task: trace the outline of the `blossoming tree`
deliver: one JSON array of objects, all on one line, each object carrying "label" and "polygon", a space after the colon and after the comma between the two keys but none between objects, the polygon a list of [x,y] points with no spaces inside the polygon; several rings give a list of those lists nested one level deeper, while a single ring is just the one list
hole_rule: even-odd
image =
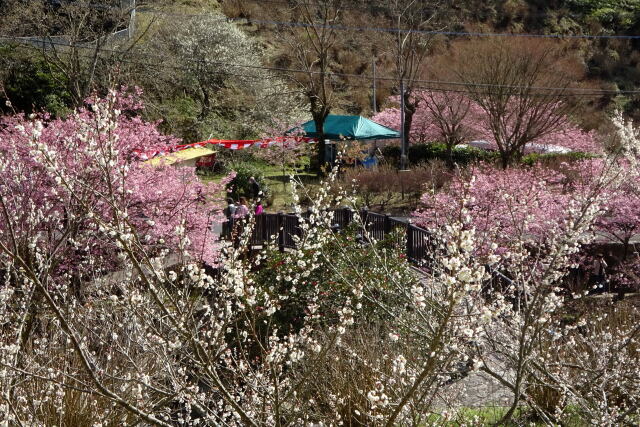
[{"label": "blossoming tree", "polygon": [[[36,246],[51,253],[52,259],[64,259],[64,263],[54,266],[76,274],[86,268],[91,272],[117,264],[112,241],[108,243],[100,225],[101,221],[119,220],[122,234],[133,227],[140,235],[139,245],[161,252],[176,241],[175,228],[184,227],[187,237],[184,242],[193,257],[213,263],[215,259],[215,239],[210,230],[211,223],[219,219],[218,198],[224,185],[203,185],[191,170],[166,167],[155,168],[134,160],[134,150],[159,149],[177,143],[175,139],[161,135],[152,123],[146,123],[134,114],[140,107],[136,97],[122,93],[103,100],[90,100],[94,109],[82,109],[65,119],[50,120],[46,117],[30,119],[20,116],[5,119],[0,134],[0,150],[3,154],[1,197],[4,212],[16,212],[0,225],[5,244],[21,249],[25,259],[30,259]],[[33,214],[39,219],[33,225]]]},{"label": "blossoming tree", "polygon": [[[522,133],[522,122],[528,119],[519,109],[524,100],[515,100],[505,105],[506,112],[501,117],[500,129],[496,129],[496,125],[492,125],[491,118],[476,101],[466,95],[458,93],[446,94],[430,91],[423,91],[413,95],[419,100],[409,136],[413,142],[423,143],[440,142],[445,144],[449,153],[455,146],[475,140],[484,140],[490,143],[494,149],[500,153],[503,159],[503,165],[511,162],[511,158],[520,156],[528,152],[551,146],[559,146],[575,151],[601,153],[602,147],[595,131],[585,131],[574,123],[565,115],[549,118],[554,124],[547,129],[536,130],[532,136],[522,135],[516,137],[515,133]],[[395,129],[400,126],[400,112],[398,108],[390,107],[375,115],[373,120]],[[505,135],[511,135],[509,141],[505,142]],[[399,102],[393,97],[389,100],[393,103]],[[538,128],[544,124],[536,124]],[[548,110],[555,111],[550,106]]]},{"label": "blossoming tree", "polygon": [[[466,116],[472,114],[476,107],[469,98],[459,94],[453,94],[452,98],[442,93],[427,91],[420,91],[415,94],[417,108],[410,128],[409,137],[412,143],[427,143],[435,141],[451,142],[452,147],[463,142],[476,135],[478,130],[468,126],[472,121]],[[396,107],[388,107],[375,115],[371,120],[395,129],[400,129],[400,109]],[[399,99],[396,95],[389,99],[390,104],[399,104]]]},{"label": "blossoming tree", "polygon": [[564,219],[565,207],[572,197],[563,191],[562,184],[563,176],[557,172],[539,166],[523,169],[511,168],[503,171],[491,166],[482,166],[473,171],[473,180],[469,183],[464,176],[458,175],[446,191],[425,194],[422,199],[422,209],[415,213],[417,223],[429,228],[441,226],[450,222],[458,209],[459,200],[467,198],[467,208],[477,232],[488,245],[494,244],[506,250],[514,244],[521,244],[526,241],[540,246],[550,234],[556,231]]},{"label": "blossoming tree", "polygon": [[[482,309],[498,315],[492,316],[482,338],[475,343],[480,369],[514,392],[512,405],[501,421],[505,422],[513,417],[519,402],[527,402],[545,422],[554,423],[575,409],[592,423],[612,425],[621,422],[637,411],[637,373],[631,373],[625,366],[634,356],[630,345],[636,340],[640,330],[616,316],[621,309],[604,309],[592,318],[587,316],[574,323],[564,321],[561,314],[587,293],[572,293],[567,286],[567,273],[575,267],[586,244],[592,243],[597,236],[593,230],[626,239],[638,226],[633,200],[629,198],[637,157],[632,152],[637,145],[636,130],[620,129],[624,150],[601,159],[582,162],[553,171],[539,166],[523,169],[510,168],[505,170],[488,167],[471,172],[472,179],[460,175],[446,192],[423,195],[423,209],[415,214],[419,223],[433,230],[447,227],[458,218],[466,218],[470,229],[477,233],[476,245],[472,248],[493,273],[490,295]],[[585,356],[573,365],[578,353]],[[633,309],[630,319],[638,315]]]},{"label": "blossoming tree", "polygon": [[[3,280],[0,295],[0,423],[86,425],[107,424],[275,426],[353,424],[386,425],[464,422],[465,407],[452,388],[459,379],[481,370],[511,392],[512,400],[501,421],[509,424],[518,409],[529,409],[549,424],[571,421],[576,414],[588,422],[631,423],[638,415],[639,378],[634,343],[640,327],[616,328],[621,366],[607,364],[589,341],[611,342],[611,334],[597,325],[579,332],[560,315],[567,299],[559,288],[577,250],[599,211],[600,193],[581,192],[565,206],[564,219],[546,238],[546,250],[536,253],[529,244],[512,242],[509,253],[487,247],[474,227],[473,201],[463,193],[443,227],[434,228],[426,260],[417,271],[404,259],[401,235],[393,233],[381,242],[368,233],[352,192],[330,196],[329,185],[321,185],[308,212],[296,205],[295,249],[279,252],[275,240],[257,253],[250,245],[252,217],[237,240],[221,248],[215,272],[205,266],[195,241],[200,207],[208,207],[208,194],[190,190],[191,180],[166,181],[183,184],[179,197],[165,192],[162,181],[176,171],[160,169],[154,180],[141,183],[144,167],[121,160],[138,133],[119,133],[129,120],[113,109],[114,99],[95,103],[95,112],[81,112],[62,124],[18,121],[17,134],[33,167],[31,175],[13,146],[3,147],[10,155],[0,159],[0,171],[8,178],[0,182],[0,263]],[[534,392],[541,387],[549,387],[573,405],[568,411],[543,408]],[[353,208],[353,229],[334,232],[331,208],[339,204]],[[86,267],[80,283],[83,295],[73,292],[73,275],[51,268],[54,262]],[[14,189],[27,188],[24,176],[47,184],[44,191],[15,194]],[[117,263],[117,272],[91,275],[91,266]],[[499,288],[494,271],[509,267],[510,282]],[[85,248],[95,241],[99,247],[89,254]],[[61,147],[79,148],[60,156]],[[597,395],[584,385],[595,384]],[[616,400],[617,393],[631,398]]]}]

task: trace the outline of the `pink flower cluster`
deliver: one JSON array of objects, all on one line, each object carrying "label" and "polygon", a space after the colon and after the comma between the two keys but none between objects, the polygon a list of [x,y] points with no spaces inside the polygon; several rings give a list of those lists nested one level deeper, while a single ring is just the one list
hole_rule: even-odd
[{"label": "pink flower cluster", "polygon": [[[134,114],[140,107],[135,91],[119,92],[110,99],[88,99],[91,108],[82,109],[63,119],[52,120],[46,115],[28,118],[21,115],[4,118],[0,124],[0,153],[4,160],[0,169],[0,195],[13,220],[9,223],[0,221],[0,238],[8,242],[15,239],[25,247],[36,246],[47,252],[56,247],[65,265],[56,266],[62,271],[77,271],[81,265],[90,265],[91,270],[110,268],[117,263],[117,249],[113,247],[113,239],[104,235],[110,227],[135,229],[137,236],[144,236],[139,246],[152,253],[167,249],[170,253],[182,247],[192,258],[212,263],[216,260],[216,244],[211,229],[212,223],[221,219],[220,207],[226,181],[219,184],[203,184],[192,169],[165,167],[155,168],[133,160],[133,150],[171,146],[179,142],[176,138],[160,134],[155,124],[146,122]],[[100,116],[99,111],[111,111],[107,117]],[[65,232],[70,234],[59,244]]]},{"label": "pink flower cluster", "polygon": [[[617,282],[637,285],[640,274],[640,261],[631,241],[640,237],[640,193],[630,177],[634,176],[628,165],[622,161],[609,165],[602,159],[593,159],[569,164],[562,164],[555,170],[541,166],[503,169],[485,165],[472,172],[473,179],[459,175],[455,177],[448,187],[437,193],[427,193],[422,196],[420,209],[414,213],[417,225],[434,229],[442,227],[458,219],[461,210],[470,217],[470,222],[476,230],[480,243],[478,247],[479,255],[488,254],[494,249],[499,253],[508,251],[523,243],[535,251],[543,250],[553,236],[564,230],[568,223],[570,207],[598,194],[600,200],[593,227],[597,240],[622,244],[622,251],[611,260],[616,267],[610,271],[620,273]],[[588,252],[575,259],[589,271],[594,260]],[[601,179],[611,173],[604,168],[613,168],[619,179]]]},{"label": "pink flower cluster", "polygon": [[455,179],[447,190],[435,194],[427,193],[421,198],[422,208],[414,214],[419,225],[427,227],[438,227],[452,222],[459,213],[461,201],[485,244],[495,243],[506,249],[511,243],[522,241],[543,242],[550,232],[559,227],[564,219],[563,213],[571,196],[562,190],[564,178],[561,174],[541,167],[503,169],[486,166],[474,172],[474,181],[470,183],[460,176]]},{"label": "pink flower cluster", "polygon": [[[444,142],[443,122],[450,133],[452,124],[459,124],[459,135],[463,137],[461,143],[465,143],[475,140],[488,141],[494,148],[498,147],[487,116],[480,106],[463,94],[446,94],[434,92],[422,91],[415,94],[418,101],[418,106],[414,114],[410,134],[410,142],[417,143]],[[543,136],[528,142],[529,148],[525,147],[525,152],[537,151],[532,147],[542,147],[557,146],[580,152],[601,153],[602,148],[595,131],[586,132],[574,123],[567,117],[563,117],[557,130],[547,133]],[[400,109],[396,107],[388,107],[374,116],[373,120],[383,125],[396,129],[400,129]],[[509,120],[510,111],[506,111],[506,117],[507,129],[502,129],[502,133],[506,135],[513,133],[514,129],[509,129],[509,123],[516,127],[515,119]],[[389,99],[391,104],[399,105],[399,98],[395,96]],[[461,110],[460,106],[464,104],[465,108]]]}]

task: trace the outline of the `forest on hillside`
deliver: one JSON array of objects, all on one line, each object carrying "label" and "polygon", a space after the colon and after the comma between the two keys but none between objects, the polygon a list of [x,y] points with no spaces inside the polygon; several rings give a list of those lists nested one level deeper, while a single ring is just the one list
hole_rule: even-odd
[{"label": "forest on hillside", "polygon": [[[323,87],[330,90],[322,100],[332,112],[372,116],[374,106],[373,93],[375,65],[375,107],[379,110],[389,105],[389,97],[399,93],[397,33],[379,29],[419,30],[411,48],[421,56],[420,64],[404,77],[419,90],[420,81],[460,80],[459,68],[465,66],[451,61],[452,56],[470,55],[467,45],[479,42],[493,43],[510,40],[514,37],[482,38],[451,34],[457,32],[609,36],[634,36],[640,27],[640,1],[590,0],[483,0],[445,1],[361,0],[348,2],[333,0],[313,0],[337,12],[334,16],[311,15],[308,2],[297,0],[248,1],[240,0],[119,2],[3,0],[0,4],[0,83],[1,111],[8,113],[7,98],[15,111],[47,111],[62,117],[92,93],[105,93],[109,87],[123,85],[142,88],[147,119],[161,121],[161,128],[190,142],[215,136],[221,138],[249,138],[276,131],[281,127],[313,117],[314,92],[318,86],[313,72],[331,74]],[[639,39],[631,38],[568,38],[544,39],[563,51],[574,86],[599,90],[595,95],[572,98],[578,106],[576,118],[587,130],[601,127],[604,114],[619,108],[634,119],[640,115],[638,90],[640,73]],[[324,20],[336,28],[326,32],[326,62],[319,65],[307,24]],[[111,37],[128,29],[128,37]],[[33,43],[39,38],[51,43]],[[426,34],[430,30],[447,34]],[[534,45],[541,39],[527,39]]]}]

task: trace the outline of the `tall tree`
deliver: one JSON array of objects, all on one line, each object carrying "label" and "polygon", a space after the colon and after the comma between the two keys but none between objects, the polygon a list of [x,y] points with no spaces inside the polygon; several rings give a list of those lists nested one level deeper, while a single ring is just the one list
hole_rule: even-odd
[{"label": "tall tree", "polygon": [[131,73],[136,84],[144,88],[148,115],[154,119],[162,119],[162,130],[174,134],[188,141],[196,141],[213,137],[238,139],[255,138],[282,122],[296,122],[303,119],[301,95],[296,91],[290,89],[284,78],[260,67],[265,55],[259,44],[236,23],[228,22],[224,15],[214,13],[180,16],[171,15],[167,18],[158,20],[158,29],[153,38],[137,47],[136,52],[140,59],[136,61],[137,70]]},{"label": "tall tree", "polygon": [[459,93],[448,94],[429,90],[420,92],[421,104],[427,111],[433,127],[434,127],[439,138],[446,145],[447,157],[450,166],[454,165],[452,156],[453,150],[456,146],[462,144],[474,136],[478,134],[478,130],[473,124],[478,117],[477,105],[470,100],[466,95]]},{"label": "tall tree", "polygon": [[561,46],[548,42],[511,38],[496,40],[468,42],[454,50],[452,65],[465,85],[469,95],[485,113],[488,127],[500,153],[503,167],[506,167],[521,156],[527,143],[543,139],[567,126],[567,116],[575,110],[577,104],[565,102],[571,82],[577,79],[576,67],[567,66],[570,61]]},{"label": "tall tree", "polygon": [[338,27],[341,23],[341,17],[344,0],[294,0],[291,10],[291,17],[305,24],[302,28],[290,27],[280,33],[281,38],[285,41],[290,49],[287,55],[287,61],[295,63],[300,68],[301,72],[289,76],[308,101],[309,105],[309,111],[315,124],[318,135],[317,169],[319,172],[326,162],[325,154],[324,125],[325,120],[337,102],[336,95],[334,89],[335,83],[331,74],[332,61],[330,53],[340,37]]},{"label": "tall tree", "polygon": [[423,32],[436,29],[438,26],[444,5],[442,1],[392,0],[389,3],[389,12],[393,24],[396,31],[391,31],[387,34],[385,42],[390,46],[390,54],[395,57],[394,71],[397,82],[401,100],[404,104],[403,142],[405,150],[411,130],[414,115],[420,101],[414,93],[425,70],[425,62],[435,39],[435,35]]},{"label": "tall tree", "polygon": [[[439,142],[445,145],[449,163],[453,166],[452,159],[453,150],[456,146],[485,135],[485,130],[482,124],[483,116],[482,112],[474,102],[463,93],[447,93],[430,90],[419,90],[414,95],[419,102],[413,116],[411,132],[408,136],[415,143],[423,143]],[[375,115],[372,120],[389,127],[398,129],[401,125],[399,108],[390,107]],[[398,96],[394,96],[391,100],[394,104],[399,102]]]}]

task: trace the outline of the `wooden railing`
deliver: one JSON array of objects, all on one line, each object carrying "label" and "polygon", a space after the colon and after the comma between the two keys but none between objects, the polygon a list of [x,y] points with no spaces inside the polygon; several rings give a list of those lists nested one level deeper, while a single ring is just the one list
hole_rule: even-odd
[{"label": "wooden railing", "polygon": [[[419,266],[429,259],[433,249],[432,234],[427,230],[405,221],[395,219],[388,215],[369,211],[364,209],[359,212],[362,223],[368,235],[378,241],[383,240],[391,233],[399,228],[401,232],[397,234],[399,243],[405,242],[404,250],[407,260]],[[282,213],[274,214],[263,214],[255,216],[255,223],[250,240],[251,247],[262,246],[268,242],[275,241],[281,251],[295,248],[294,236],[302,236],[301,222],[310,216],[308,212],[300,215]],[[568,288],[579,291],[590,288],[593,281],[589,272],[582,269],[576,269],[571,272],[565,281]],[[353,222],[356,212],[348,208],[333,210],[332,226],[338,231],[346,228]],[[233,221],[223,223],[222,239],[235,239],[242,228],[243,220],[236,220],[234,225]],[[600,253],[613,254],[620,251],[621,245],[610,242],[598,242],[590,249],[590,253]],[[510,282],[510,278],[499,272],[490,270],[494,280]]]},{"label": "wooden railing", "polygon": [[[391,232],[401,229],[400,237],[405,236],[405,253],[408,260],[417,264],[427,259],[430,236],[428,231],[406,221],[395,219],[388,215],[362,209],[359,213],[366,232],[375,240],[384,240]],[[273,239],[281,251],[295,248],[294,236],[302,237],[302,230],[299,222],[309,217],[310,213],[306,212],[300,215],[280,213],[276,214],[262,214],[254,217],[254,225],[250,241],[250,246],[261,246]],[[353,221],[355,212],[349,208],[333,209],[332,225],[337,230],[346,229]],[[240,232],[242,225],[242,219],[223,223],[222,237],[227,239]]]}]

